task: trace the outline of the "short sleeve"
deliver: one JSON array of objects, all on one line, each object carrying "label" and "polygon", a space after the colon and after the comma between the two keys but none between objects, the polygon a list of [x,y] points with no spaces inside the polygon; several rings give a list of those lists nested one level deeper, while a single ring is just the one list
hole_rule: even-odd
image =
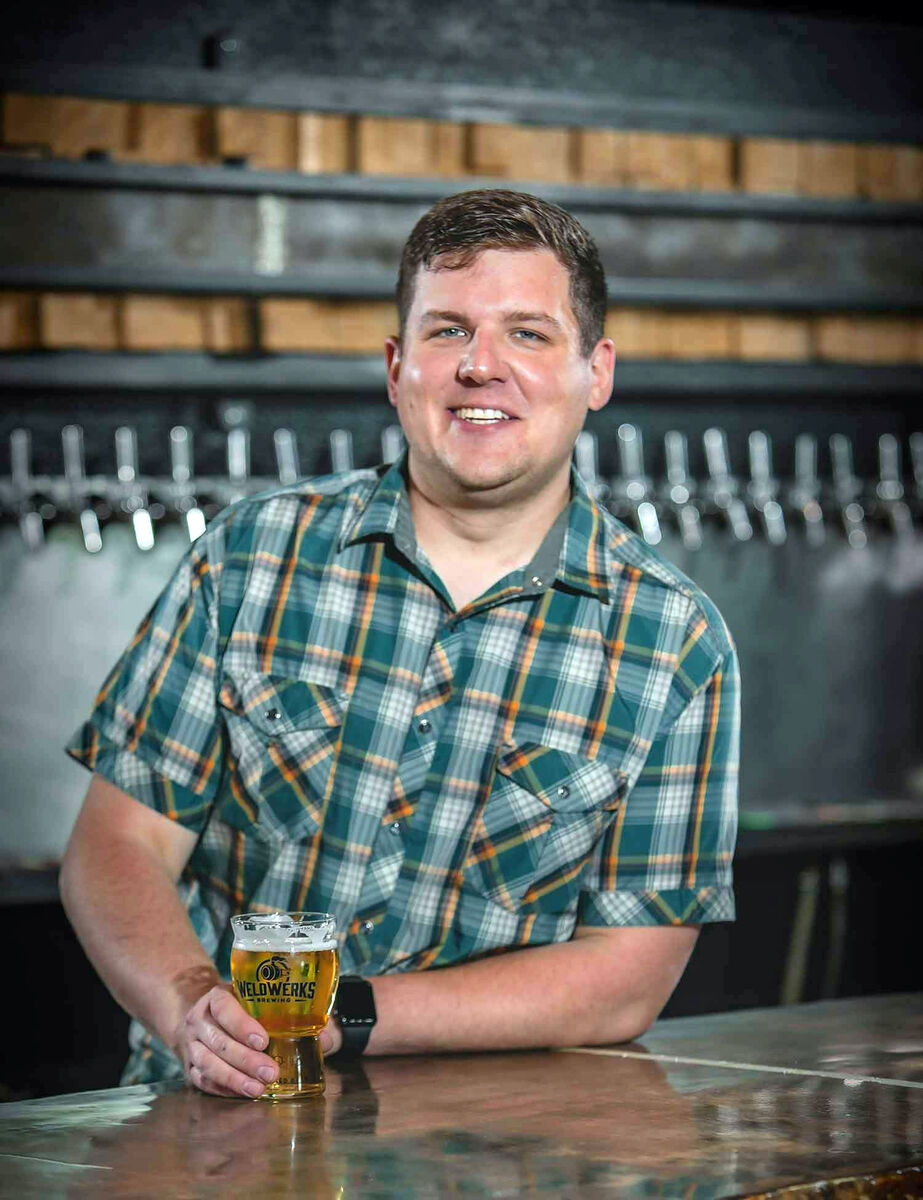
[{"label": "short sleeve", "polygon": [[737,793],[740,717],[740,683],[736,651],[727,636],[723,648],[716,650],[705,625],[702,636],[687,641],[688,652],[681,657],[666,713],[680,709],[658,732],[636,781],[592,855],[578,907],[578,924],[614,926],[695,924],[734,919],[732,859],[737,827]]},{"label": "short sleeve", "polygon": [[201,827],[219,786],[223,759],[223,723],[219,720],[216,694],[217,626],[214,577],[204,536],[187,551],[172,577],[102,687],[90,716],[65,748],[72,757],[150,807],[196,831]]}]

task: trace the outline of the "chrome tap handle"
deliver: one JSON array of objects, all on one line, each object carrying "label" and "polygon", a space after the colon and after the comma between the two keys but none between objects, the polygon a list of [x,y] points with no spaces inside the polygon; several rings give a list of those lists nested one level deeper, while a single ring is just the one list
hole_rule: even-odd
[{"label": "chrome tap handle", "polygon": [[687,549],[694,550],[700,549],[703,541],[701,517],[698,509],[693,503],[685,503],[678,506],[676,510],[682,542]]},{"label": "chrome tap handle", "polygon": [[332,471],[335,473],[346,472],[354,469],[353,443],[351,431],[344,429],[336,429],[331,432],[329,440]]},{"label": "chrome tap handle", "polygon": [[396,461],[403,451],[404,443],[403,433],[399,425],[389,425],[382,431],[381,440],[382,462],[386,464],[390,464]]},{"label": "chrome tap handle", "polygon": [[739,484],[731,472],[730,461],[725,430],[712,426],[704,432],[703,438],[709,481],[710,499],[715,508],[724,514],[731,532],[735,539],[742,542],[752,539],[753,532],[746,506],[738,496]]},{"label": "chrome tap handle", "polygon": [[86,491],[86,477],[84,443],[82,427],[73,424],[63,427],[61,432],[65,479],[70,492],[72,508],[77,512],[84,548],[89,553],[98,553],[102,548],[102,538],[98,515],[94,508],[87,502]]},{"label": "chrome tap handle", "polygon": [[137,433],[134,427],[122,426],[115,430],[115,445],[117,476],[120,488],[122,509],[130,515],[135,541],[141,551],[150,551],[154,545],[153,521],[147,508],[144,492],[139,480]]},{"label": "chrome tap handle", "polygon": [[746,506],[741,499],[735,497],[730,500],[727,506],[727,518],[732,534],[737,540],[742,542],[750,540],[753,536],[753,529]]},{"label": "chrome tap handle", "polygon": [[205,514],[198,504],[193,489],[194,467],[193,440],[192,430],[185,426],[174,426],[170,431],[170,444],[171,476],[175,486],[174,499],[174,507],[183,518],[190,542],[194,541],[204,533],[206,526]]},{"label": "chrome tap handle", "polygon": [[672,486],[686,486],[689,478],[688,443],[686,435],[680,431],[670,430],[664,436],[664,443],[667,481]]},{"label": "chrome tap handle", "polygon": [[193,472],[193,459],[192,432],[187,426],[174,426],[170,431],[170,454],[172,479],[175,484],[185,487],[191,484]]},{"label": "chrome tap handle", "polygon": [[916,494],[919,500],[923,500],[923,432],[913,432],[909,438],[909,445],[912,469]]},{"label": "chrome tap handle", "polygon": [[644,478],[643,448],[641,432],[637,427],[629,423],[621,423],[617,433],[620,468],[622,476],[629,480]]},{"label": "chrome tap handle", "polygon": [[301,475],[300,461],[296,435],[290,428],[279,428],[274,431],[273,438],[276,458],[278,477],[281,484],[289,485],[295,482]]},{"label": "chrome tap handle", "polygon": [[598,441],[595,434],[584,430],[577,436],[574,448],[574,460],[577,472],[590,491],[594,492],[599,481],[598,460]]},{"label": "chrome tap handle", "polygon": [[236,427],[228,432],[226,441],[227,471],[230,486],[229,503],[233,503],[245,496],[250,477],[250,433],[246,428]]},{"label": "chrome tap handle", "polygon": [[794,485],[790,494],[791,503],[800,512],[804,522],[806,539],[810,546],[820,546],[826,539],[824,514],[819,500],[821,489],[818,473],[818,446],[816,436],[802,432],[796,438],[794,452]]},{"label": "chrome tap handle", "polygon": [[700,549],[703,544],[701,518],[698,508],[692,503],[693,483],[689,474],[688,443],[685,433],[671,429],[664,434],[664,445],[666,469],[666,486],[662,490],[662,494],[676,518],[684,547],[691,550]]},{"label": "chrome tap handle", "polygon": [[731,476],[730,462],[725,431],[718,428],[713,427],[706,430],[703,436],[707,470],[713,481],[720,481],[729,480]]},{"label": "chrome tap handle", "polygon": [[758,430],[750,433],[748,439],[749,462],[752,490],[755,495],[759,491],[771,493],[773,486],[773,482],[771,459],[771,447],[768,435],[764,431]]},{"label": "chrome tap handle", "polygon": [[912,533],[912,516],[909,507],[904,499],[904,490],[902,480],[900,445],[898,440],[893,434],[882,434],[878,440],[879,479],[875,489],[876,496],[894,534],[900,537],[905,537]]},{"label": "chrome tap handle", "polygon": [[863,549],[868,543],[868,534],[865,519],[865,511],[860,499],[862,490],[861,483],[854,473],[852,444],[849,438],[842,434],[832,434],[829,441],[834,495],[840,509],[842,523],[849,545],[856,549]]},{"label": "chrome tap handle", "polygon": [[14,505],[23,542],[29,553],[42,549],[45,538],[43,517],[34,505],[34,485],[31,467],[32,453],[31,433],[28,429],[18,428],[10,433],[11,480],[13,485]]}]

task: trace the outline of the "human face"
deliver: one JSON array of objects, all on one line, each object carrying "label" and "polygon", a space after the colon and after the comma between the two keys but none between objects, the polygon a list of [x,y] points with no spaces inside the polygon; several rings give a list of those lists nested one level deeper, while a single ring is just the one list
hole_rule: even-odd
[{"label": "human face", "polygon": [[570,303],[568,271],[549,250],[487,250],[462,269],[419,269],[402,342],[390,338],[386,349],[389,399],[396,408],[408,443],[411,482],[436,502],[490,506],[522,502],[567,485],[571,452],[588,410],[600,409],[607,401],[612,387],[614,352],[611,340],[602,338],[588,358],[581,353],[579,328]]}]

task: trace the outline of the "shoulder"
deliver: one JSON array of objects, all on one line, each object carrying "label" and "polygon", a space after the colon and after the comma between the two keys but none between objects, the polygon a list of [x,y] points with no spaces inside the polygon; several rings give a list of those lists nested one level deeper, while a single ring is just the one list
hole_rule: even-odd
[{"label": "shoulder", "polygon": [[661,613],[664,620],[682,623],[687,637],[692,637],[718,661],[736,653],[732,636],[722,615],[710,597],[688,576],[654,547],[650,546],[637,534],[607,511],[601,510],[606,536],[607,572],[611,595],[616,595],[625,585],[626,570],[640,592],[644,593],[642,605],[653,613]]},{"label": "shoulder", "polygon": [[349,525],[367,502],[380,480],[381,470],[373,468],[332,474],[306,477],[289,484],[265,490],[240,500],[226,508],[214,518],[204,536],[204,547],[211,561],[225,560],[230,556],[248,555],[271,546],[280,547],[290,545],[293,536],[323,542],[336,540],[341,530]]}]

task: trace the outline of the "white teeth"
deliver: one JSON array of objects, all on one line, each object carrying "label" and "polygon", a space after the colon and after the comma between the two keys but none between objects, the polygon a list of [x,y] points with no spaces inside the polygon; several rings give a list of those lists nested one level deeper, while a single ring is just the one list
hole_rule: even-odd
[{"label": "white teeth", "polygon": [[482,408],[470,408],[467,407],[454,410],[456,417],[469,421],[489,423],[498,421],[511,419],[508,415],[499,410]]}]

